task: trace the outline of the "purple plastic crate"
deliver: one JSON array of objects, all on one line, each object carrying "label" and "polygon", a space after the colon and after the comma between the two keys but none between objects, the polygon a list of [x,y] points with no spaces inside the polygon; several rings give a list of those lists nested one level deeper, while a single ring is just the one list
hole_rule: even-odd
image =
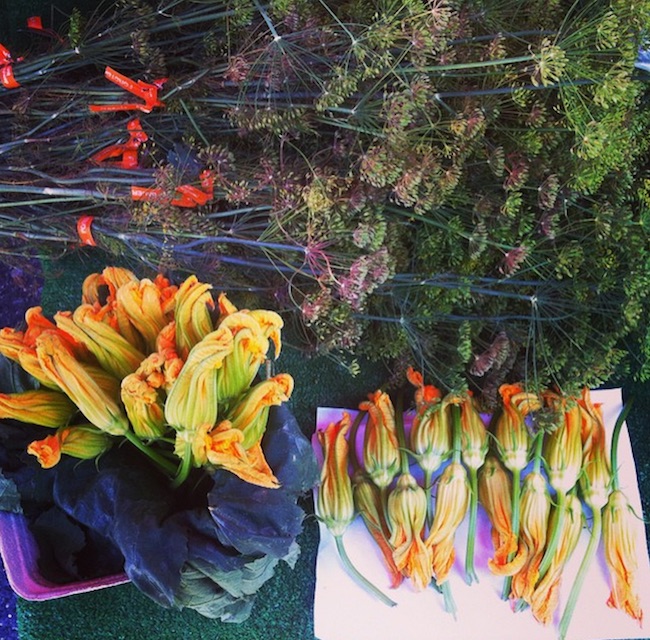
[{"label": "purple plastic crate", "polygon": [[38,548],[35,540],[27,525],[26,519],[20,514],[0,512],[0,550],[8,581],[14,592],[19,596],[27,600],[40,601],[54,599],[101,589],[129,582],[128,577],[123,573],[63,585],[53,583],[47,580],[40,574],[38,566]]}]

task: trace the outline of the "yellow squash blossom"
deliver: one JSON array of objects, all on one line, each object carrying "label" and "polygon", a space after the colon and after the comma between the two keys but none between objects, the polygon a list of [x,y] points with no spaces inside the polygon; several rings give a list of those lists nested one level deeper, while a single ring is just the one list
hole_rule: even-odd
[{"label": "yellow squash blossom", "polygon": [[288,373],[282,373],[262,381],[250,388],[228,415],[228,419],[232,422],[232,426],[242,431],[243,435],[243,445],[246,449],[261,441],[267,426],[269,410],[271,406],[278,406],[288,401],[293,391],[294,381]]},{"label": "yellow squash blossom", "polygon": [[143,338],[149,352],[155,348],[156,339],[161,330],[165,327],[172,318],[165,313],[165,296],[168,292],[165,287],[161,288],[162,281],[158,280],[158,284],[146,278],[138,281],[132,281],[125,284],[118,289],[116,295],[116,304],[120,306],[127,317]]},{"label": "yellow squash blossom", "polygon": [[398,479],[396,486],[389,495],[387,505],[387,518],[391,532],[390,543],[393,548],[393,558],[396,566],[405,576],[410,578],[416,590],[422,591],[430,584],[432,576],[432,555],[431,548],[425,544],[423,538],[427,509],[427,493],[418,484],[414,477],[409,473],[402,473]]},{"label": "yellow squash blossom", "polygon": [[267,355],[269,347],[269,341],[265,336],[259,323],[251,314],[240,311],[229,315],[219,324],[219,328],[226,328],[233,334],[233,349],[224,360],[223,367],[223,374],[219,377],[218,386],[218,393],[219,401],[225,404],[236,398],[250,387]]},{"label": "yellow squash blossom", "polygon": [[466,469],[460,462],[452,462],[443,471],[439,479],[436,497],[436,508],[433,522],[426,541],[427,546],[431,546],[433,557],[433,571],[437,584],[441,585],[447,580],[455,558],[454,541],[456,531],[466,514],[469,503],[469,488]]},{"label": "yellow squash blossom", "polygon": [[28,445],[27,452],[36,456],[43,469],[51,468],[60,462],[62,453],[79,459],[93,459],[108,450],[113,442],[111,436],[92,425],[86,424],[59,428],[56,433],[41,440],[34,441]]},{"label": "yellow squash blossom", "polygon": [[396,432],[394,407],[388,394],[380,390],[368,395],[368,400],[359,404],[359,409],[368,412],[368,417],[365,429],[363,453],[364,468],[372,480],[380,489],[387,488],[399,470],[400,464],[400,454]]},{"label": "yellow squash blossom", "polygon": [[[492,527],[491,533],[494,550],[494,557],[488,560],[488,567],[494,574],[505,575],[510,571],[504,571],[505,567],[509,564],[508,559],[518,548],[518,540],[512,529],[512,483],[510,477],[498,458],[492,455],[488,455],[485,462],[478,475],[478,485],[479,499],[489,517]],[[518,565],[514,566],[512,573],[516,572],[521,566],[525,557],[520,555],[521,560]]]},{"label": "yellow squash blossom", "polygon": [[488,449],[488,436],[486,427],[481,417],[471,393],[467,392],[462,396],[453,397],[450,401],[453,404],[459,404],[461,409],[460,426],[461,450],[462,460],[469,469],[477,470],[483,465]]},{"label": "yellow squash blossom", "polygon": [[410,383],[416,387],[415,398],[416,407],[415,414],[409,436],[410,448],[420,467],[428,474],[433,474],[451,453],[451,433],[449,412],[447,403],[441,400],[441,391],[432,385],[425,385],[422,374],[409,367],[406,374]]},{"label": "yellow squash blossom", "polygon": [[379,489],[367,478],[363,472],[359,471],[352,477],[354,505],[361,516],[368,531],[375,541],[382,555],[391,580],[391,588],[396,588],[402,583],[404,576],[397,567],[393,555],[393,549],[390,543],[390,533]]},{"label": "yellow squash blossom", "polygon": [[641,624],[643,617],[643,612],[641,608],[637,584],[638,564],[638,556],[637,539],[634,526],[635,516],[625,494],[619,490],[614,490],[610,495],[607,503],[603,512],[603,536],[606,562],[609,569],[612,582],[612,586],[607,605],[623,611]]},{"label": "yellow squash blossom", "polygon": [[200,283],[195,275],[191,275],[179,287],[175,297],[174,317],[176,322],[176,337],[178,354],[183,358],[187,358],[191,349],[215,329],[210,311],[214,309],[214,301],[210,292],[212,285],[205,283]]},{"label": "yellow squash blossom", "polygon": [[521,498],[521,526],[520,537],[527,550],[526,560],[521,569],[513,576],[511,590],[511,597],[521,599],[530,604],[533,591],[539,577],[539,569],[544,553],[546,542],[551,502],[545,477],[540,472],[532,471],[524,479]]},{"label": "yellow squash blossom", "polygon": [[[552,512],[549,524],[549,531],[553,531],[558,521],[561,521],[558,542],[548,569],[535,588],[530,599],[530,603],[532,614],[538,622],[547,625],[552,622],[559,603],[559,593],[562,576],[566,565],[577,545],[582,528],[582,506],[579,499],[571,493],[561,507],[555,507]],[[562,509],[564,513],[560,514],[558,509]]]},{"label": "yellow squash blossom", "polygon": [[167,429],[164,414],[164,401],[158,387],[154,386],[148,382],[145,376],[134,373],[125,377],[121,383],[121,398],[134,433],[141,439],[155,439],[161,437]]},{"label": "yellow squash blossom", "polygon": [[105,267],[101,274],[97,273],[91,274],[85,278],[82,287],[82,304],[96,304],[103,305],[108,301],[115,301],[117,290],[122,286],[133,281],[137,281],[137,277],[132,272],[124,268],[123,267]]},{"label": "yellow squash blossom", "polygon": [[117,331],[108,324],[97,319],[94,308],[89,305],[81,305],[71,314],[67,312],[59,312],[54,316],[57,327],[63,330],[81,344],[85,345],[94,356],[101,367],[118,378],[122,378],[136,370],[145,355],[129,342]]},{"label": "yellow squash blossom", "polygon": [[281,333],[284,323],[280,315],[273,311],[262,309],[254,309],[249,312],[251,316],[255,318],[262,329],[262,334],[274,344],[274,359],[278,358],[281,352],[282,343],[281,340]]},{"label": "yellow squash blossom", "polygon": [[318,432],[318,439],[323,452],[323,463],[317,497],[318,517],[322,520],[333,535],[338,537],[344,533],[355,517],[352,484],[348,472],[348,461],[349,447],[346,437],[350,427],[350,415],[345,411],[343,417],[337,422],[331,422],[326,429]]},{"label": "yellow squash blossom", "polygon": [[225,357],[232,351],[233,341],[231,331],[220,327],[206,336],[193,347],[178,377],[170,389],[165,405],[165,420],[177,431],[187,431],[194,432],[204,425],[215,425],[218,413],[217,390],[217,377]]},{"label": "yellow squash blossom", "polygon": [[12,419],[31,424],[56,428],[67,425],[70,419],[78,410],[76,405],[63,392],[46,389],[40,389],[8,394],[0,394],[0,419]]},{"label": "yellow squash blossom", "polygon": [[582,443],[581,439],[582,419],[582,409],[576,401],[570,402],[565,399],[556,396],[547,398],[547,402],[551,402],[563,411],[563,419],[558,427],[546,437],[544,445],[544,459],[550,484],[557,493],[566,494],[575,486],[582,466]]},{"label": "yellow squash blossom", "polygon": [[112,435],[123,435],[129,428],[128,420],[123,408],[114,397],[108,394],[89,372],[89,368],[76,360],[66,345],[58,334],[54,332],[45,332],[37,338],[36,352],[42,368],[47,374],[69,397],[76,404],[87,419],[100,429]]},{"label": "yellow squash blossom", "polygon": [[512,471],[520,471],[524,469],[528,461],[528,454],[530,443],[530,437],[525,421],[525,417],[530,411],[539,409],[541,405],[538,398],[533,394],[524,392],[520,385],[512,384],[501,385],[499,390],[502,400],[502,411],[496,422],[495,435],[500,456],[505,466]]},{"label": "yellow squash blossom", "polygon": [[179,375],[185,363],[178,353],[176,346],[176,324],[173,320],[165,326],[160,332],[156,340],[156,352],[160,355],[164,362],[163,366],[164,380],[164,389],[168,393]]}]

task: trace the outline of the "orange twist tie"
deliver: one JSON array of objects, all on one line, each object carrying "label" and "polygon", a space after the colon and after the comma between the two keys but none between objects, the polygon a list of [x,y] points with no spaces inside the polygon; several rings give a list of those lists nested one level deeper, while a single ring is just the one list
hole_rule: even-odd
[{"label": "orange twist tie", "polygon": [[[7,48],[0,44],[0,82],[5,88],[10,89],[18,88],[20,85],[14,76],[13,67],[14,61],[10,52]],[[20,57],[14,62],[19,62],[24,58]]]},{"label": "orange twist tie", "polygon": [[55,38],[60,42],[64,42],[63,38],[54,30],[50,28],[44,28],[43,25],[41,16],[32,16],[28,17],[26,22],[28,30],[36,31],[44,35]]},{"label": "orange twist tie", "polygon": [[214,192],[214,177],[211,171],[205,170],[200,174],[201,189],[189,184],[177,187],[174,197],[170,200],[161,188],[145,188],[133,185],[131,188],[131,197],[133,201],[162,202],[169,202],[169,204],[185,208],[191,208],[204,205],[213,198]]},{"label": "orange twist tie", "polygon": [[[133,169],[138,168],[139,164],[138,155],[138,150],[142,143],[146,142],[148,138],[147,134],[143,130],[139,119],[135,118],[127,123],[127,129],[129,133],[129,140],[124,143],[119,143],[111,145],[93,154],[90,159],[95,164],[103,164],[128,169]],[[114,162],[107,162],[113,158],[120,158],[122,159]]]},{"label": "orange twist tie", "polygon": [[80,217],[77,221],[77,232],[82,245],[97,246],[97,245],[93,237],[91,228],[94,217],[89,215],[85,215]]},{"label": "orange twist tie", "polygon": [[139,110],[145,113],[149,113],[156,107],[164,107],[164,103],[158,99],[158,92],[169,78],[162,78],[154,80],[152,84],[146,83],[140,80],[135,81],[107,66],[104,74],[107,79],[128,92],[144,100],[144,103],[129,103],[107,104],[102,105],[94,104],[89,105],[89,109],[93,112],[108,112],[126,110]]}]

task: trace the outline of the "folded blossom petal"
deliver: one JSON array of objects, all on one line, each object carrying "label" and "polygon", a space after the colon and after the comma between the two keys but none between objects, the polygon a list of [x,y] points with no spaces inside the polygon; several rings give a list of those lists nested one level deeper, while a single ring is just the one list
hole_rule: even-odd
[{"label": "folded blossom petal", "polygon": [[281,352],[282,343],[281,342],[281,333],[284,323],[280,315],[273,311],[262,309],[254,309],[249,312],[251,316],[255,318],[261,327],[263,335],[273,343],[274,347],[274,358],[277,359]]},{"label": "folded blossom petal", "polygon": [[609,498],[611,477],[605,430],[602,414],[601,406],[592,404],[589,389],[584,389],[580,404],[583,409],[582,434],[583,457],[582,466],[579,482],[584,502],[592,509],[603,509]]},{"label": "folded blossom petal", "polygon": [[228,421],[222,421],[216,427],[205,423],[193,432],[186,431],[177,433],[176,451],[178,455],[183,455],[189,437],[195,466],[202,466],[208,464],[229,471],[248,483],[269,488],[279,488],[279,483],[266,462],[260,448],[255,447],[251,450],[246,451],[242,445],[242,433],[238,429],[234,429]]},{"label": "folded blossom petal", "polygon": [[527,550],[527,558],[522,568],[512,577],[511,598],[521,599],[530,604],[532,594],[539,577],[539,569],[543,558],[546,543],[551,502],[545,477],[540,473],[533,471],[526,476],[523,483],[521,498],[521,522],[520,537]]},{"label": "folded blossom petal", "polygon": [[333,536],[341,536],[354,519],[355,515],[352,486],[350,477],[348,473],[348,463],[349,447],[346,437],[351,425],[349,413],[344,412],[343,417],[337,422],[331,422],[326,429],[317,432],[319,442],[323,452],[323,463],[317,497],[318,517],[327,527]]},{"label": "folded blossom petal", "polygon": [[390,543],[390,532],[386,518],[383,503],[379,489],[367,478],[363,472],[358,472],[352,477],[354,503],[357,510],[360,514],[368,531],[378,546],[382,555],[391,580],[391,588],[397,588],[402,582],[404,577],[401,571],[397,568],[393,555],[393,549]]},{"label": "folded blossom petal", "polygon": [[191,275],[179,287],[175,297],[174,318],[176,322],[176,337],[178,354],[183,358],[187,358],[191,349],[215,329],[212,318],[211,313],[215,306],[211,293],[212,285],[205,283],[200,283],[195,275]]},{"label": "folded blossom petal", "polygon": [[624,493],[619,490],[614,490],[610,495],[603,513],[603,536],[606,562],[610,573],[612,584],[610,595],[607,601],[607,606],[621,610],[641,624],[643,617],[637,585],[638,565],[637,539],[634,523],[636,517]]},{"label": "folded blossom petal", "polygon": [[109,267],[104,268],[102,273],[93,273],[86,277],[82,285],[82,303],[94,305],[98,303],[101,307],[108,301],[115,301],[117,290],[122,286],[137,279],[134,273],[127,269],[119,267]]},{"label": "folded blossom petal", "polygon": [[134,433],[141,439],[155,439],[161,437],[167,430],[164,413],[164,397],[158,387],[148,381],[146,376],[141,373],[136,372],[125,377],[121,383],[121,398]]},{"label": "folded blossom petal", "polygon": [[566,565],[577,545],[582,529],[582,506],[579,499],[571,493],[561,508],[565,511],[561,516],[557,507],[553,509],[549,523],[549,531],[552,531],[558,519],[563,524],[559,533],[558,543],[547,571],[535,588],[530,599],[530,604],[533,615],[538,622],[547,625],[552,622],[559,603],[559,593],[562,576]]},{"label": "folded blossom petal", "polygon": [[423,540],[428,498],[426,492],[418,484],[414,477],[409,473],[404,473],[398,478],[396,486],[389,495],[387,505],[387,518],[391,532],[390,543],[394,550],[393,557],[396,567],[406,576],[410,578],[416,590],[422,591],[430,584],[432,577],[432,554],[431,549]]},{"label": "folded blossom petal", "polygon": [[36,456],[42,468],[48,469],[53,467],[60,461],[62,454],[81,459],[94,459],[109,449],[113,443],[112,437],[92,425],[86,424],[59,428],[55,434],[29,444],[26,452]]},{"label": "folded blossom petal", "polygon": [[406,374],[408,380],[416,387],[415,398],[416,407],[412,425],[409,436],[410,448],[420,467],[430,474],[434,473],[451,453],[451,434],[450,419],[447,402],[441,401],[441,391],[431,385],[424,385],[422,374],[409,367]]},{"label": "folded blossom petal", "polygon": [[470,469],[477,470],[483,465],[488,449],[488,436],[487,429],[476,406],[475,402],[470,392],[467,392],[461,396],[457,396],[450,398],[449,402],[453,404],[459,404],[461,412],[460,422],[461,453],[464,464]]},{"label": "folded blossom petal", "polygon": [[145,355],[135,347],[117,331],[107,323],[97,319],[94,307],[87,305],[81,305],[71,314],[67,312],[58,312],[55,316],[55,321],[58,327],[70,335],[77,341],[85,345],[95,357],[100,366],[118,378],[122,378],[136,370]]},{"label": "folded blossom petal", "polygon": [[232,350],[233,341],[231,332],[224,328],[220,328],[207,335],[192,348],[184,365],[169,392],[165,405],[165,420],[177,431],[185,430],[193,432],[206,424],[211,426],[216,423],[218,412],[217,387],[217,378],[224,359]]},{"label": "folded blossom petal", "polygon": [[582,466],[582,447],[581,434],[582,424],[581,415],[583,410],[577,402],[556,396],[555,398],[547,398],[547,403],[551,402],[562,411],[563,417],[558,427],[547,436],[544,443],[544,459],[550,484],[556,492],[566,494],[575,486]]},{"label": "folded blossom petal", "polygon": [[368,412],[368,417],[365,429],[363,453],[364,466],[371,479],[380,489],[388,487],[399,470],[400,456],[395,423],[395,411],[389,395],[381,390],[368,395],[368,400],[359,404],[359,409]]},{"label": "folded blossom petal", "polygon": [[497,420],[495,430],[495,436],[499,453],[506,467],[512,471],[520,471],[524,469],[528,461],[528,454],[530,443],[530,436],[525,421],[525,416],[532,410],[539,409],[541,405],[538,398],[533,394],[525,393],[520,385],[507,384],[501,386],[499,390],[502,400],[502,411]]},{"label": "folded blossom petal", "polygon": [[63,392],[46,389],[40,389],[8,394],[0,394],[0,419],[11,419],[34,425],[57,428],[66,425],[74,414],[78,411],[77,407]]},{"label": "folded blossom petal", "polygon": [[107,393],[101,384],[97,382],[88,367],[76,360],[66,345],[58,334],[54,332],[44,332],[37,340],[36,350],[39,361],[43,369],[47,374],[70,398],[74,402],[89,421],[100,429],[112,435],[123,435],[129,427],[126,414],[120,403],[112,396]]},{"label": "folded blossom petal", "polygon": [[261,441],[267,426],[269,410],[271,406],[278,406],[290,399],[294,386],[294,380],[288,373],[282,373],[262,381],[250,388],[248,392],[243,395],[235,407],[230,411],[228,418],[232,423],[232,427],[240,430],[244,433],[243,444],[244,448],[248,449]]},{"label": "folded blossom petal", "polygon": [[436,496],[436,505],[434,518],[426,541],[427,545],[431,547],[433,556],[433,572],[438,585],[444,583],[447,579],[455,558],[454,541],[456,531],[466,514],[469,503],[469,487],[466,468],[460,463],[452,462],[443,471],[439,479]]},{"label": "folded blossom petal", "polygon": [[[488,454],[484,465],[478,472],[478,481],[479,499],[489,517],[492,527],[492,540],[495,551],[494,557],[488,560],[488,566],[493,573],[500,575],[512,575],[506,569],[510,556],[518,549],[518,539],[512,529],[512,482],[509,475],[497,457]],[[521,563],[513,568],[512,574],[521,567]]]},{"label": "folded blossom petal", "polygon": [[247,390],[257,375],[261,364],[265,361],[269,347],[269,341],[265,336],[259,322],[249,313],[239,311],[229,315],[220,322],[219,327],[228,329],[233,334],[233,348],[231,352],[225,359],[223,365],[223,372],[219,379],[218,393],[220,402],[226,404],[239,396]]},{"label": "folded blossom petal", "polygon": [[176,324],[173,320],[162,329],[157,337],[156,344],[156,352],[163,358],[164,389],[168,393],[179,375],[185,362],[178,353],[176,347]]},{"label": "folded blossom petal", "polygon": [[116,303],[123,311],[133,325],[141,335],[149,352],[155,348],[156,339],[161,330],[166,326],[171,319],[165,312],[165,297],[170,292],[165,288],[161,289],[159,285],[161,281],[157,283],[145,278],[138,281],[132,281],[125,284],[118,289],[116,295]]}]

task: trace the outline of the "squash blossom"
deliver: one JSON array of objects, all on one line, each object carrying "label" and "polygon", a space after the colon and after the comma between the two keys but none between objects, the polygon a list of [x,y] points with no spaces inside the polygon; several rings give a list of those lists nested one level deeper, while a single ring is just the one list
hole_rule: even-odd
[{"label": "squash blossom", "polygon": [[[570,494],[562,506],[555,507],[552,511],[549,524],[549,532],[554,531],[559,521],[561,525],[558,536],[558,543],[550,562],[549,568],[535,588],[530,599],[530,603],[532,614],[538,622],[547,625],[552,622],[559,603],[559,593],[563,571],[577,545],[582,528],[583,522],[582,506],[579,499],[574,494]],[[560,514],[559,509],[564,511]]]},{"label": "squash blossom", "polygon": [[407,371],[407,378],[416,388],[415,397],[416,409],[409,437],[410,448],[419,465],[429,476],[434,473],[451,453],[451,436],[450,421],[447,403],[441,400],[441,391],[432,385],[424,385],[422,374],[409,367]]},{"label": "squash blossom", "polygon": [[156,339],[156,352],[160,355],[164,362],[163,366],[164,382],[163,387],[168,394],[179,375],[185,363],[178,353],[176,347],[176,324],[173,320],[163,328]]},{"label": "squash blossom", "polygon": [[359,404],[359,409],[368,413],[364,437],[363,460],[366,471],[372,480],[381,490],[388,487],[400,468],[400,455],[395,423],[395,412],[390,396],[386,393],[379,390],[368,395],[368,400]]},{"label": "squash blossom", "polygon": [[469,488],[466,469],[460,462],[452,462],[443,471],[439,479],[436,497],[436,508],[433,522],[425,543],[432,549],[433,573],[439,586],[447,580],[455,558],[454,539],[456,531],[466,514],[469,503]]},{"label": "squash blossom", "polygon": [[396,567],[406,576],[410,578],[416,590],[422,591],[430,584],[432,576],[432,555],[430,547],[424,543],[423,536],[427,511],[428,498],[424,489],[420,487],[414,477],[409,473],[404,473],[398,478],[396,486],[390,493],[387,503],[387,519],[391,533],[390,543],[393,548],[393,557]]},{"label": "squash blossom", "polygon": [[390,531],[384,513],[381,496],[379,490],[365,475],[362,471],[358,471],[352,476],[353,495],[355,508],[361,516],[368,531],[379,547],[391,579],[391,588],[396,588],[402,583],[404,576],[397,567],[393,555],[393,549],[390,544]]},{"label": "squash blossom", "polygon": [[498,458],[492,455],[488,455],[484,464],[478,474],[478,491],[479,499],[489,517],[492,527],[491,533],[493,546],[495,551],[494,557],[488,560],[488,567],[494,574],[505,575],[502,569],[508,565],[508,557],[518,549],[518,540],[512,529],[512,483],[510,477]]},{"label": "squash blossom", "polygon": [[608,456],[605,430],[599,406],[595,407],[591,405],[592,413],[588,410],[583,413],[583,455],[582,472],[579,479],[580,486],[584,501],[592,510],[601,510],[607,502],[609,497],[611,477]]},{"label": "squash blossom", "polygon": [[456,396],[449,400],[451,403],[459,405],[461,410],[460,423],[461,452],[462,460],[469,469],[477,470],[484,464],[488,449],[488,435],[487,430],[474,401],[470,391],[461,396]]},{"label": "squash blossom", "polygon": [[262,309],[255,309],[248,312],[250,315],[257,320],[262,330],[263,335],[273,343],[274,347],[274,359],[278,358],[281,352],[282,343],[281,342],[281,333],[284,323],[280,315],[273,311]]},{"label": "squash blossom", "polygon": [[56,428],[67,425],[70,419],[79,409],[63,392],[45,389],[23,391],[19,393],[0,394],[0,419],[11,419],[40,426]]},{"label": "squash blossom", "polygon": [[520,570],[513,576],[511,590],[511,598],[521,599],[530,604],[532,594],[539,577],[539,569],[544,553],[546,543],[551,501],[545,477],[540,473],[533,471],[524,478],[521,500],[521,525],[520,538],[527,550],[526,561]]},{"label": "squash blossom", "polygon": [[168,323],[170,318],[166,312],[167,299],[171,292],[168,281],[157,278],[155,282],[145,278],[138,281],[132,281],[125,284],[116,291],[116,302],[142,337],[149,353],[154,350],[158,334]]},{"label": "squash blossom", "polygon": [[212,286],[208,284],[199,282],[196,276],[191,275],[179,287],[175,297],[174,317],[176,322],[176,337],[178,354],[183,358],[187,358],[191,349],[215,329],[211,315],[211,311],[215,307],[211,292]]},{"label": "squash blossom", "polygon": [[[567,494],[576,484],[582,465],[582,443],[581,436],[582,422],[581,418],[582,410],[578,403],[574,402],[564,409],[564,418],[559,427],[546,436],[544,447],[544,457],[549,483],[555,491],[561,494]],[[567,401],[558,399],[556,401],[566,405]]]},{"label": "squash blossom", "polygon": [[330,423],[326,429],[318,432],[318,439],[321,445],[324,457],[317,497],[317,508],[319,519],[323,521],[334,537],[341,537],[355,517],[352,485],[348,472],[348,463],[349,447],[346,437],[351,425],[349,413],[344,412],[343,417],[337,422]]},{"label": "squash blossom", "polygon": [[233,349],[224,359],[222,373],[219,377],[218,384],[218,398],[220,403],[225,404],[239,396],[249,388],[256,376],[262,363],[265,361],[269,347],[269,340],[265,337],[261,326],[251,314],[244,312],[237,312],[227,316],[219,325],[219,328],[227,328],[233,335]]},{"label": "squash blossom", "polygon": [[164,403],[157,388],[153,386],[135,372],[123,378],[121,385],[121,398],[134,433],[141,439],[151,440],[161,437],[166,431],[166,426],[164,414]]},{"label": "squash blossom", "polygon": [[42,468],[48,469],[53,467],[60,461],[62,453],[80,459],[93,459],[108,450],[112,444],[112,438],[106,433],[89,424],[59,428],[55,434],[29,444],[27,450],[29,454],[36,456]]},{"label": "squash blossom", "polygon": [[203,425],[194,432],[184,431],[177,433],[175,452],[181,458],[185,453],[187,443],[191,446],[193,466],[201,466],[210,465],[227,470],[246,482],[268,488],[278,488],[280,485],[267,463],[259,444],[246,451],[242,445],[242,432],[233,428],[229,421],[225,420],[214,426],[207,424]]},{"label": "squash blossom", "polygon": [[194,432],[204,425],[214,426],[217,420],[218,411],[217,392],[217,378],[224,359],[232,350],[233,341],[231,332],[224,328],[220,328],[207,335],[192,348],[184,365],[169,392],[165,405],[165,420],[177,431],[187,431]]},{"label": "squash blossom", "polygon": [[528,461],[528,452],[530,444],[530,438],[528,429],[525,423],[525,417],[528,413],[541,407],[539,400],[533,393],[525,393],[520,385],[512,384],[505,384],[498,389],[502,399],[502,412],[496,422],[495,435],[500,456],[505,466],[512,471],[520,471],[524,469]]},{"label": "squash blossom", "polygon": [[36,342],[36,353],[42,368],[47,374],[68,396],[76,404],[87,419],[98,428],[112,435],[124,435],[129,428],[126,413],[116,397],[106,392],[105,387],[95,379],[91,368],[76,360],[63,340],[57,333],[50,331],[40,335]]},{"label": "squash blossom", "polygon": [[59,312],[54,316],[57,327],[69,334],[78,342],[84,345],[95,357],[100,366],[113,375],[120,379],[136,370],[145,355],[130,343],[119,333],[108,324],[98,319],[94,309],[89,305],[81,305],[71,314],[67,312]]},{"label": "squash blossom", "polygon": [[291,375],[282,373],[262,381],[250,388],[231,411],[228,417],[233,427],[243,432],[243,445],[246,450],[260,442],[265,432],[268,420],[270,406],[278,406],[289,400],[294,388],[294,381]]},{"label": "squash blossom", "polygon": [[607,605],[623,611],[641,624],[643,616],[636,581],[638,569],[637,539],[634,528],[634,514],[625,494],[619,490],[614,490],[610,495],[607,503],[603,512],[603,537],[606,562],[611,576],[612,586]]},{"label": "squash blossom", "polygon": [[[122,286],[137,279],[134,273],[125,268],[108,266],[104,268],[101,274],[95,273],[86,277],[82,285],[82,304],[96,304],[103,305],[108,301],[115,301],[117,290]],[[103,289],[107,290],[105,293]]]}]

